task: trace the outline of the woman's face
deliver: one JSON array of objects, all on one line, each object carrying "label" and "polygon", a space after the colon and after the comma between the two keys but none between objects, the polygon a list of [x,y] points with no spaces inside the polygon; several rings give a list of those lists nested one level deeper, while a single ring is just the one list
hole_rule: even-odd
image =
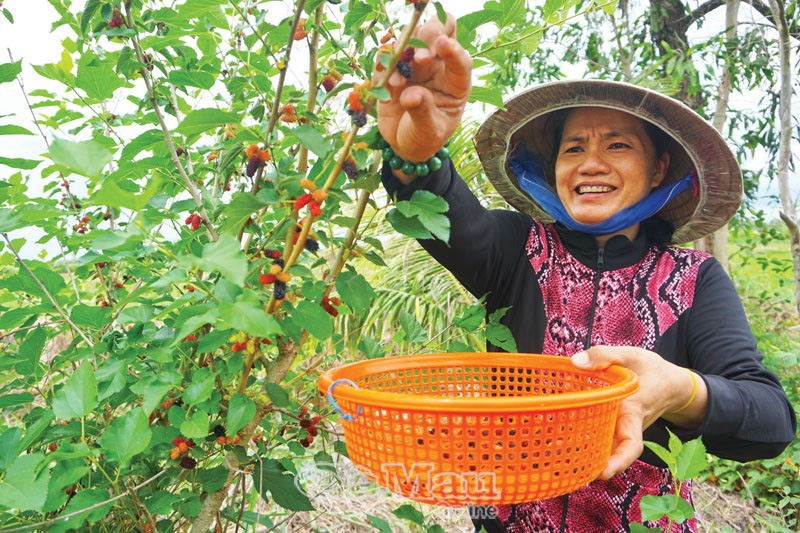
[{"label": "woman's face", "polygon": [[569,215],[578,223],[593,224],[603,222],[622,209],[635,204],[661,183],[669,164],[669,155],[667,151],[657,160],[654,146],[645,129],[644,122],[630,114],[613,109],[594,107],[581,107],[570,111],[565,122],[555,167],[557,193]]}]

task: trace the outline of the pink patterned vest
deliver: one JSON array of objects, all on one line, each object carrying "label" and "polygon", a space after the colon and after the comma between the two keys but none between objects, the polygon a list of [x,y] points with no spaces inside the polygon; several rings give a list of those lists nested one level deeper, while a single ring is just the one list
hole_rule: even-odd
[{"label": "pink patterned vest", "polygon": [[[625,345],[654,350],[657,341],[692,304],[699,265],[710,255],[697,251],[672,247],[662,250],[653,246],[638,263],[625,268],[600,273],[589,345]],[[597,272],[581,263],[566,250],[552,224],[544,225],[534,219],[526,248],[527,254],[542,292],[546,322],[542,353],[569,356],[583,349],[588,335]],[[668,470],[638,460],[626,470],[608,481],[597,480],[570,494],[568,498],[565,532],[574,533],[604,533],[629,531],[630,522],[641,522],[640,501],[644,495],[675,494],[675,481]],[[509,533],[532,533],[559,532],[566,498],[559,497],[525,504],[494,506],[494,512]],[[696,519],[671,527],[670,532],[697,532]],[[680,486],[681,497],[692,503],[691,480]],[[644,524],[666,530],[668,519]]]}]

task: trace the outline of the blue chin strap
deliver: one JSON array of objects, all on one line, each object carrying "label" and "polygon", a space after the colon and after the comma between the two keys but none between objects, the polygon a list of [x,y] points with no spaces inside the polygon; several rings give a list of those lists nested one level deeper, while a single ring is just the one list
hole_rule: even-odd
[{"label": "blue chin strap", "polygon": [[693,198],[697,193],[696,173],[692,171],[681,179],[656,189],[637,203],[621,210],[603,222],[589,225],[576,222],[566,211],[555,190],[547,183],[542,166],[532,155],[524,144],[519,144],[514,150],[508,161],[511,168],[516,174],[521,188],[531,196],[541,208],[556,220],[571,230],[596,235],[607,235],[620,231],[644,220],[655,214],[681,192],[691,185],[693,189]]}]

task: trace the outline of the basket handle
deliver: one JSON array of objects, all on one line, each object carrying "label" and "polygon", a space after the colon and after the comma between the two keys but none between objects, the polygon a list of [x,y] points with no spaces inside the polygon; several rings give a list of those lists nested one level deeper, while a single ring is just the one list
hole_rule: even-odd
[{"label": "basket handle", "polygon": [[358,389],[358,385],[352,381],[348,379],[343,378],[335,381],[329,386],[328,391],[328,397],[329,401],[334,407],[341,417],[351,422],[361,414],[362,409],[359,404],[355,417],[352,415],[344,413],[340,408],[335,400],[332,395],[333,388],[340,383],[347,383],[353,386]]}]

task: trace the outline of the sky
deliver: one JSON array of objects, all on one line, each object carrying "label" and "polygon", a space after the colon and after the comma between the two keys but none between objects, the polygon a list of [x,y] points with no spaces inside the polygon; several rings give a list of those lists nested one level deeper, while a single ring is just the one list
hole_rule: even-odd
[{"label": "sky", "polygon": [[[22,79],[28,92],[37,89],[46,89],[56,92],[63,90],[61,85],[41,77],[32,70],[32,65],[58,62],[62,50],[61,41],[70,35],[70,31],[63,27],[50,32],[52,24],[57,18],[56,12],[46,0],[9,0],[4,3],[13,13],[16,22],[12,25],[0,16],[0,63],[8,62],[10,52],[15,60],[23,59]],[[0,124],[12,123],[23,126],[35,132],[36,130],[22,92],[17,83],[0,84],[0,116],[13,115],[0,119]],[[47,151],[44,140],[38,136],[0,136],[0,157],[36,158]],[[60,250],[54,241],[41,245],[34,243],[42,234],[38,229],[14,231],[12,238],[25,237],[27,242],[21,253],[24,258],[36,257],[43,247],[51,256]],[[294,53],[287,82],[303,86],[305,68],[308,62],[304,47],[300,47]],[[724,27],[724,9],[718,9],[711,15],[701,30],[693,30],[689,37],[698,40],[718,32]],[[483,2],[475,0],[444,0],[443,6],[457,17],[480,9]],[[731,100],[731,106],[742,109],[755,109],[760,95],[753,92]],[[269,9],[277,19],[288,13],[292,3],[287,0],[281,0]],[[748,4],[742,3],[739,20],[764,21]],[[469,115],[478,118],[486,116],[493,109],[475,105],[468,110]],[[800,193],[800,164],[796,164],[798,169],[791,178],[795,199]],[[767,211],[771,217],[777,217],[777,207],[763,198],[757,205]],[[765,157],[762,153],[746,164],[751,168],[759,168],[765,164]],[[36,180],[31,186],[31,194],[40,195],[44,180]],[[567,69],[567,75],[578,77],[584,69],[580,64]],[[0,165],[0,179],[5,179],[17,170]],[[760,190],[760,195],[777,194],[777,183]],[[794,96],[793,107],[796,117],[800,117],[800,96]],[[111,102],[111,109],[127,102]],[[73,190],[79,194],[83,192],[79,183]],[[792,153],[800,153],[796,145]],[[52,140],[53,132],[46,131]],[[58,132],[62,136],[67,136],[66,132]]]}]

